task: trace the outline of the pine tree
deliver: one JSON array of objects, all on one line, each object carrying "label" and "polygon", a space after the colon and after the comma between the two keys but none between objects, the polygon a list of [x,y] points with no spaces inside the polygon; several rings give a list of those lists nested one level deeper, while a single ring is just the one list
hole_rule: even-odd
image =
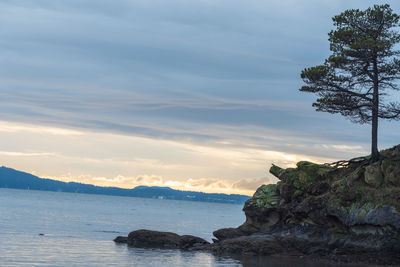
[{"label": "pine tree", "polygon": [[395,49],[395,45],[400,42],[400,37],[395,28],[399,26],[399,15],[395,14],[389,5],[375,5],[363,11],[356,9],[347,10],[333,18],[335,29],[329,33],[330,50],[332,54],[323,65],[307,68],[302,71],[301,76],[305,84],[299,91],[316,93],[319,97],[313,105],[317,110],[332,113],[338,113],[349,118],[355,123],[370,123],[372,127],[371,162],[379,161],[378,142],[378,119],[400,120],[400,104],[390,100],[386,90],[400,90],[399,86],[395,81],[400,78],[400,60],[398,59],[399,51]]}]

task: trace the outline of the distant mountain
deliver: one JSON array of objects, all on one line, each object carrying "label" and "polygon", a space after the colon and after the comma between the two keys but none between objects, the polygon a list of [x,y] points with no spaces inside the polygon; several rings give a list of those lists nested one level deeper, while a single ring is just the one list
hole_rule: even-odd
[{"label": "distant mountain", "polygon": [[121,196],[164,199],[183,200],[195,201],[242,204],[251,197],[245,195],[229,194],[205,193],[199,192],[174,190],[174,189],[167,187],[158,187],[138,186],[132,189],[126,189],[114,187],[103,187],[86,184],[71,182],[68,183],[54,180],[40,178],[31,174],[4,167],[0,167],[0,188],[8,188],[32,190],[54,191],[79,193]]}]

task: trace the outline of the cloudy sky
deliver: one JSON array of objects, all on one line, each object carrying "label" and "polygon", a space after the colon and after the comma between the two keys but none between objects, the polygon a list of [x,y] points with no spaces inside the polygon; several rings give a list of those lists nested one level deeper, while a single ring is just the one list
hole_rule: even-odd
[{"label": "cloudy sky", "polygon": [[[299,74],[303,68],[320,64],[329,54],[327,34],[332,28],[331,17],[349,8],[364,8],[383,1],[349,0],[246,0],[154,0],[150,1],[128,0],[0,0],[0,164],[9,167],[60,180],[130,188],[139,185],[169,186],[180,189],[216,192],[252,194],[259,185],[277,181],[266,172],[272,163],[288,167],[300,160],[326,162],[369,154],[370,126],[355,125],[339,116],[315,112],[311,106],[315,97],[298,91],[302,84]],[[381,123],[380,132],[380,148],[386,148],[399,143],[400,122]],[[400,13],[400,2],[387,0],[396,13]]]}]

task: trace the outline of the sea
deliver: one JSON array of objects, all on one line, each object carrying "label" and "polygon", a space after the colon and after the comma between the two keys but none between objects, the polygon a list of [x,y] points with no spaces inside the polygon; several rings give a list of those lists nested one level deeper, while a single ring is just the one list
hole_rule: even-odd
[{"label": "sea", "polygon": [[175,250],[134,248],[112,242],[115,237],[120,235],[127,236],[130,231],[144,229],[173,232],[198,236],[210,241],[214,230],[226,227],[236,227],[244,222],[245,218],[241,205],[127,197],[27,190],[0,189],[0,266],[53,266],[57,267],[86,266],[148,266],[152,267],[185,266],[222,266],[226,267],[241,266],[249,267],[254,266],[323,266],[317,263],[298,260],[267,257],[253,257],[217,256],[207,252],[194,252]]}]

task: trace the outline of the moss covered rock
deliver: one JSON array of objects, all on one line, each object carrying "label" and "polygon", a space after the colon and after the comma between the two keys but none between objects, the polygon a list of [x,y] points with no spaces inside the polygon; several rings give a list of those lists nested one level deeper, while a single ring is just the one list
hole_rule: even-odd
[{"label": "moss covered rock", "polygon": [[279,193],[277,189],[277,185],[275,184],[269,184],[267,185],[263,185],[257,189],[257,190],[253,196],[252,200],[255,204],[257,207],[262,209],[277,205],[279,200]]},{"label": "moss covered rock", "polygon": [[364,179],[367,184],[372,186],[375,187],[379,187],[383,182],[383,175],[381,169],[381,162],[378,161],[368,166],[366,166],[365,170]]},{"label": "moss covered rock", "polygon": [[[349,163],[346,167],[334,168],[326,164],[317,164],[306,161],[297,162],[296,168],[290,168],[284,169],[274,164],[269,171],[281,181],[276,185],[263,185],[259,187],[253,197],[246,204],[244,208],[247,218],[246,225],[251,228],[253,226],[260,228],[265,222],[276,223],[276,218],[280,218],[281,222],[312,223],[328,222],[336,218],[331,224],[340,223],[342,229],[352,226],[353,222],[376,223],[377,219],[373,222],[371,212],[385,206],[391,207],[395,210],[400,211],[400,150],[398,146],[383,152],[382,160],[369,165],[366,161]],[[397,215],[393,214],[393,221],[397,219]],[[391,216],[386,212],[386,219]]]},{"label": "moss covered rock", "polygon": [[293,252],[306,255],[320,252],[324,255],[346,255],[347,259],[356,255],[385,259],[389,262],[400,261],[400,248],[399,244],[400,236],[400,145],[381,152],[381,160],[372,164],[368,163],[368,156],[363,160],[355,160],[349,161],[341,167],[330,167],[335,164],[317,164],[305,161],[298,162],[295,168],[284,169],[274,164],[269,171],[280,180],[276,185],[263,185],[259,187],[252,198],[247,201],[243,209],[246,215],[246,223],[233,230],[228,230],[229,234],[235,234],[234,238],[225,239],[215,245],[216,249],[242,251],[260,254],[292,253]]}]

